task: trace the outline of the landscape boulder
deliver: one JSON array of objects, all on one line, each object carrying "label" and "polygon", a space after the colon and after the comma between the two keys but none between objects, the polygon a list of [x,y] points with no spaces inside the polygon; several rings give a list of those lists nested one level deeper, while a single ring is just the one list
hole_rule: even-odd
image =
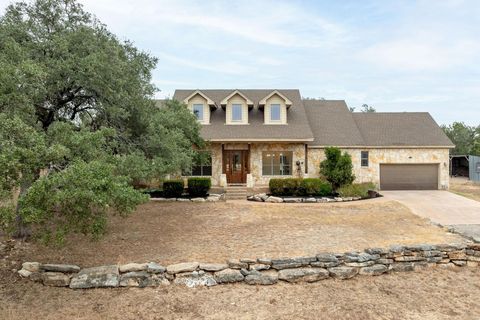
[{"label": "landscape boulder", "polygon": [[80,271],[80,267],[75,265],[65,264],[44,264],[42,265],[41,265],[40,269],[45,271],[56,272],[71,273],[75,273]]},{"label": "landscape boulder", "polygon": [[230,283],[239,282],[244,280],[244,276],[241,272],[240,270],[234,269],[224,269],[226,270],[219,271],[214,273],[214,279],[215,279],[217,283]]},{"label": "landscape boulder", "polygon": [[328,270],[330,274],[333,278],[341,279],[342,280],[349,279],[353,277],[358,273],[358,269],[353,267],[341,266],[340,267],[336,267],[330,268]]},{"label": "landscape boulder", "polygon": [[70,277],[67,275],[61,272],[45,272],[43,273],[42,274],[42,281],[44,285],[58,287],[65,287],[69,285],[70,281]]},{"label": "landscape boulder", "polygon": [[279,271],[278,275],[278,279],[290,282],[313,282],[325,279],[329,277],[329,273],[326,269],[320,268],[296,268],[292,269],[284,269]]},{"label": "landscape boulder", "polygon": [[119,283],[119,271],[117,265],[109,265],[105,266],[95,267],[83,269],[71,279],[70,288],[75,289],[95,288],[106,287],[118,287]]},{"label": "landscape boulder", "polygon": [[166,267],[167,271],[167,273],[172,274],[180,273],[184,272],[188,272],[196,270],[199,266],[199,263],[197,262],[188,262],[184,263],[181,263],[170,265]]}]

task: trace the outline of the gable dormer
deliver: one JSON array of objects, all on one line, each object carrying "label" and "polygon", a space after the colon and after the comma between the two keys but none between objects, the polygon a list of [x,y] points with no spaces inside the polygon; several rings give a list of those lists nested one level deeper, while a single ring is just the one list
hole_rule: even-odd
[{"label": "gable dormer", "polygon": [[187,105],[190,111],[196,115],[198,121],[202,124],[210,124],[210,116],[211,110],[215,110],[217,107],[214,101],[207,96],[199,90],[195,90],[192,94],[185,98],[183,102]]},{"label": "gable dormer", "polygon": [[259,108],[264,110],[264,123],[271,125],[283,125],[287,124],[287,110],[292,106],[292,102],[288,98],[282,94],[278,90],[274,90],[268,95],[266,97],[259,101]]},{"label": "gable dormer", "polygon": [[248,118],[248,111],[253,108],[253,102],[247,97],[238,90],[235,90],[221,101],[221,105],[225,110],[226,116],[225,123],[228,125],[244,125],[249,123]]}]

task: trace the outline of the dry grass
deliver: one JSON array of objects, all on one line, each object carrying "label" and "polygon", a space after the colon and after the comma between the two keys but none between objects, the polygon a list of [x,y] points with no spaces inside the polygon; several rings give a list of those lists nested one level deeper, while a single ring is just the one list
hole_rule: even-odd
[{"label": "dry grass", "polygon": [[450,181],[450,191],[462,196],[478,201],[480,201],[480,183],[474,183],[466,179],[458,178],[452,178]]},{"label": "dry grass", "polygon": [[291,285],[282,283],[269,287],[251,286],[241,284],[192,289],[175,285],[153,288],[75,290],[47,287],[18,277],[12,270],[20,268],[22,262],[28,260],[77,263],[82,265],[153,260],[165,263],[183,260],[198,260],[221,261],[230,256],[267,256],[312,254],[322,251],[342,251],[371,246],[385,246],[393,243],[446,242],[463,240],[429,224],[396,202],[374,201],[351,204],[302,205],[257,204],[244,202],[191,204],[177,203],[147,203],[128,219],[114,218],[109,233],[102,241],[94,242],[78,236],[60,250],[29,243],[10,242],[0,261],[0,319],[208,319],[444,319],[477,319],[480,312],[480,269],[431,270],[422,272],[385,275],[380,277],[357,277],[347,281],[327,280],[316,283]]},{"label": "dry grass", "polygon": [[431,225],[425,220],[413,214],[405,207],[396,202],[361,202],[349,204],[300,205],[292,204],[269,204],[240,201],[223,203],[163,203],[151,202],[140,207],[135,214],[125,219],[116,216],[111,223],[108,235],[100,241],[95,242],[80,236],[74,237],[65,247],[60,249],[33,244],[25,252],[24,260],[47,262],[65,262],[78,264],[84,266],[129,262],[157,261],[164,264],[185,261],[225,262],[227,258],[296,256],[317,254],[324,251],[335,252],[398,244],[461,242],[462,238]]},{"label": "dry grass", "polygon": [[433,270],[420,272],[391,274],[378,277],[359,277],[349,280],[326,280],[311,284],[297,284],[291,285],[283,283],[268,287],[254,287],[243,284],[191,289],[173,285],[165,287],[140,289],[97,289],[85,291],[46,287],[23,280],[7,287],[0,287],[0,320],[29,319],[119,319],[123,320],[136,319],[300,319],[353,319],[357,320],[378,319],[406,319],[429,320],[450,319],[477,320],[480,313],[480,305],[477,300],[480,295],[480,269],[463,268],[455,270]]}]

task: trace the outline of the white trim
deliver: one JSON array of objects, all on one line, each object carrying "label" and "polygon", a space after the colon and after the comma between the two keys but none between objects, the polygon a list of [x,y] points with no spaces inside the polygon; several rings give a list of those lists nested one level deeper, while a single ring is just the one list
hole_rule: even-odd
[{"label": "white trim", "polygon": [[208,105],[216,107],[215,102],[202,92],[200,90],[196,90],[186,98],[182,101],[187,104],[188,104],[188,101],[198,94],[199,95],[203,97],[207,102]]},{"label": "white trim", "polygon": [[221,101],[221,105],[227,105],[228,101],[231,98],[235,95],[237,94],[241,96],[246,101],[247,105],[252,105],[253,107],[254,103],[243,94],[237,89],[236,89]]},{"label": "white trim", "polygon": [[274,90],[268,95],[259,101],[259,105],[265,106],[266,105],[266,101],[271,97],[276,94],[284,100],[287,107],[287,108],[291,106],[292,104],[292,103],[287,97],[282,94],[277,90]]}]

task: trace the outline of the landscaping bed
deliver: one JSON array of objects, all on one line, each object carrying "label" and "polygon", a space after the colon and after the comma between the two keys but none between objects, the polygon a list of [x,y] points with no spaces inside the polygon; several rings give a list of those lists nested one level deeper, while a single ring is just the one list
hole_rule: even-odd
[{"label": "landscaping bed", "polygon": [[363,200],[381,197],[381,195],[377,193],[371,198],[363,198],[358,196],[354,197],[339,197],[341,196],[333,197],[335,196],[327,197],[305,197],[285,196],[279,197],[270,195],[263,193],[259,194],[256,194],[252,196],[247,197],[247,200],[252,201],[258,202],[281,203],[323,203],[342,202],[346,202]]}]

